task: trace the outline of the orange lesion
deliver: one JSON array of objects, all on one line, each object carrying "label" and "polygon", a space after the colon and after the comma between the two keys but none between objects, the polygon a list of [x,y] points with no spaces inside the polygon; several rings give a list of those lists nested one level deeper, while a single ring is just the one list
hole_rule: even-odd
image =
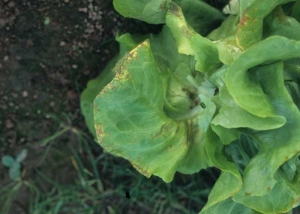
[{"label": "orange lesion", "polygon": [[133,59],[137,58],[137,53],[136,49],[132,49],[134,50],[130,51],[127,57],[127,61],[129,61]]},{"label": "orange lesion", "polygon": [[249,19],[249,17],[246,17],[248,16],[244,13],[240,19],[240,23],[239,21],[240,26],[245,26],[247,23]]},{"label": "orange lesion", "polygon": [[130,160],[129,160],[133,167],[139,172],[145,176],[149,178],[151,175],[152,174],[149,169],[144,168],[141,166],[137,164],[136,164]]},{"label": "orange lesion", "polygon": [[96,135],[98,140],[99,145],[100,144],[103,142],[103,137],[107,136],[108,134],[103,131],[104,127],[102,124],[95,124]]}]

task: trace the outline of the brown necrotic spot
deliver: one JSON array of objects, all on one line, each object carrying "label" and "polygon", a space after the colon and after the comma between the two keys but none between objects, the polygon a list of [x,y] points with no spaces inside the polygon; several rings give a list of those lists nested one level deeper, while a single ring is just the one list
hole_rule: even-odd
[{"label": "brown necrotic spot", "polygon": [[169,4],[169,6],[170,12],[175,15],[179,17],[180,17],[182,13],[181,10],[178,5],[172,2]]},{"label": "brown necrotic spot", "polygon": [[96,135],[99,143],[100,145],[103,141],[103,137],[107,136],[107,133],[104,133],[103,128],[104,128],[103,125],[99,124],[97,124],[95,125]]}]

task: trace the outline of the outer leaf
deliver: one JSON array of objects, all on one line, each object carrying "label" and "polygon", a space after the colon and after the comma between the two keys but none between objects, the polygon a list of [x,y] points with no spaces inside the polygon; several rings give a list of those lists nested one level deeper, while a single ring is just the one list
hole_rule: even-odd
[{"label": "outer leaf", "polygon": [[213,130],[220,138],[223,144],[226,145],[230,144],[233,141],[239,138],[241,134],[238,130],[234,129],[228,129],[218,125],[215,125],[211,124],[211,126]]},{"label": "outer leaf", "polygon": [[[269,94],[272,103],[275,108],[277,114],[284,116],[287,120],[287,123],[281,128],[274,130],[258,132],[254,135],[260,145],[259,153],[253,158],[252,158],[245,170],[243,190],[239,193],[254,196],[262,196],[271,190],[278,181],[274,178],[274,175],[280,166],[288,160],[300,152],[300,135],[299,131],[300,127],[300,114],[298,109],[293,102],[285,88],[283,82],[283,63],[276,63],[264,67],[258,72],[260,75],[260,81],[263,85],[263,89]],[[296,202],[291,200],[289,204],[293,204]],[[257,210],[262,208],[257,204]],[[285,207],[288,211],[291,207]]]},{"label": "outer leaf", "polygon": [[300,24],[296,19],[286,16],[282,10],[283,9],[279,6],[274,9],[270,15],[266,17],[265,22],[264,29],[265,27],[265,37],[273,35],[278,35],[286,37],[290,39],[296,40],[300,41]]},{"label": "outer leaf", "polygon": [[258,196],[244,195],[238,194],[233,197],[234,201],[245,205],[250,208],[258,211],[265,214],[282,213],[288,212],[290,210],[294,207],[299,205],[300,193],[299,189],[297,189],[297,186],[292,184],[288,182],[285,178],[277,176],[279,179],[279,181],[272,190],[269,191],[266,195],[262,196]]},{"label": "outer leaf", "polygon": [[163,23],[165,22],[166,6],[166,0],[113,0],[114,8],[122,15],[126,17],[138,19],[152,24],[158,24]]},{"label": "outer leaf", "polygon": [[99,143],[108,151],[114,155],[121,156],[129,160],[138,171],[148,177],[152,174],[160,176],[166,183],[171,181],[180,162],[184,157],[188,150],[188,146],[186,128],[183,123],[178,123],[167,117],[163,110],[164,102],[164,85],[166,82],[162,77],[157,67],[150,50],[149,43],[146,41],[141,44],[120,61],[115,68],[117,72],[116,76],[112,82],[107,86],[103,90],[95,99],[95,126]]},{"label": "outer leaf", "polygon": [[263,25],[263,19],[278,5],[293,1],[295,0],[263,0],[265,1],[258,0],[254,0],[248,1],[244,0],[241,4],[242,9],[241,10],[241,16],[236,35],[237,40],[237,44],[244,50],[248,49],[251,46],[258,42],[262,39]]},{"label": "outer leaf", "polygon": [[112,80],[115,75],[112,71],[113,67],[117,62],[122,57],[129,51],[135,47],[139,42],[143,40],[143,36],[132,36],[129,34],[125,34],[117,37],[116,36],[116,40],[120,43],[120,53],[111,60],[106,66],[99,76],[89,81],[86,89],[82,93],[80,99],[80,107],[83,115],[84,115],[86,123],[90,132],[95,136],[96,136],[94,125],[93,102],[97,94]]},{"label": "outer leaf", "polygon": [[263,91],[260,84],[257,83],[248,73],[250,68],[254,67],[261,64],[267,64],[281,60],[286,60],[291,58],[300,57],[300,42],[289,40],[283,37],[273,36],[261,42],[242,54],[240,56],[229,68],[226,77],[226,85],[230,94],[239,106],[252,114],[262,117],[278,117],[278,120],[282,120],[283,125],[285,120],[283,117],[276,115],[268,97]]},{"label": "outer leaf", "polygon": [[234,100],[230,95],[225,87],[220,87],[220,95],[219,93],[221,104],[221,108],[218,115],[213,119],[212,124],[222,126],[229,129],[236,128],[241,128],[245,127],[250,128],[257,130],[266,130],[278,128],[282,126],[286,120],[282,117],[278,117],[280,116],[262,118],[252,114],[241,108]]},{"label": "outer leaf", "polygon": [[230,15],[223,21],[220,27],[212,31],[207,37],[208,38],[212,40],[218,40],[225,39],[231,36],[234,36],[236,31],[236,26],[238,22],[237,16],[235,15]]},{"label": "outer leaf", "polygon": [[297,106],[299,110],[300,108],[300,98],[299,100],[300,94],[300,58],[296,58],[296,59],[289,60],[284,62],[284,64],[285,84],[288,91],[293,99],[294,102]]},{"label": "outer leaf", "polygon": [[300,1],[296,1],[296,2],[293,8],[291,16],[297,20],[299,23],[300,21]]},{"label": "outer leaf", "polygon": [[[185,157],[181,162],[178,168],[178,171],[185,174],[191,174],[197,172],[201,169],[205,169],[205,168],[213,166],[209,159],[209,158],[206,151],[206,133],[197,126],[194,124],[197,124],[197,118],[196,121],[189,122],[191,133],[189,134],[193,137],[192,138],[188,140],[190,141],[189,145],[190,145],[188,152]],[[200,124],[204,121],[202,121],[198,119],[198,123],[200,123],[199,125],[203,125],[205,124]]]},{"label": "outer leaf", "polygon": [[217,207],[221,204],[223,204],[225,200],[229,199],[234,195],[241,189],[242,185],[242,179],[237,167],[234,163],[228,161],[224,155],[222,150],[224,146],[216,134],[209,128],[206,135],[207,143],[206,141],[207,148],[207,152],[213,164],[217,167],[222,170],[222,172],[219,178],[213,188],[209,196],[208,201],[201,213],[217,213],[217,209],[221,213]]},{"label": "outer leaf", "polygon": [[223,15],[220,11],[213,7],[207,4],[206,2],[197,0],[175,0],[174,2],[179,5],[182,10],[184,15],[187,22],[195,31],[204,36],[211,32],[214,28],[220,24],[225,18],[224,13]]},{"label": "outer leaf", "polygon": [[179,54],[180,53],[188,55],[191,55],[195,57],[196,63],[195,69],[202,72],[208,72],[215,68],[219,62],[218,55],[218,51],[215,45],[209,40],[197,34],[194,30],[190,28],[186,22],[181,9],[177,4],[171,2],[168,7],[169,7],[166,17],[166,23],[175,38]]},{"label": "outer leaf", "polygon": [[246,214],[258,214],[258,213],[247,207],[241,204],[237,203],[230,198],[227,199],[208,209],[206,209],[200,212],[200,214],[224,214],[222,213],[226,212],[226,214],[239,214],[237,213]]}]

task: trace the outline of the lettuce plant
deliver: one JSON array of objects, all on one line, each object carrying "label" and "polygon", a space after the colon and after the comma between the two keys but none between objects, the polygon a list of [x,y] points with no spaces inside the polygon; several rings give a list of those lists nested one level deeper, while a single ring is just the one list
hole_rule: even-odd
[{"label": "lettuce plant", "polygon": [[[124,16],[137,19],[154,24],[164,24],[162,31],[156,35],[117,35],[116,39],[120,45],[120,53],[109,63],[100,76],[89,82],[87,88],[81,95],[81,108],[89,128],[101,146],[109,153],[127,159],[139,172],[148,177],[152,175],[158,176],[166,182],[171,182],[176,172],[191,174],[210,167],[215,167],[221,170],[221,174],[210,193],[206,206],[202,209],[201,214],[274,213],[292,212],[292,209],[300,204],[300,87],[300,1],[288,0],[248,0],[232,1],[235,9],[231,11],[227,9],[228,16],[199,0],[114,0],[115,9]],[[216,24],[222,22],[220,26]]]}]

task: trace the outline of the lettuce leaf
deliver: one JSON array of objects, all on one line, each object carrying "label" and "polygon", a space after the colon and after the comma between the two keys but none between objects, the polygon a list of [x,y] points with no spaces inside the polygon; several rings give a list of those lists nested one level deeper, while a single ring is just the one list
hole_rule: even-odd
[{"label": "lettuce leaf", "polygon": [[[81,96],[81,108],[89,128],[103,148],[113,155],[125,158],[141,173],[148,177],[152,175],[159,176],[166,182],[171,182],[176,172],[188,174],[196,173],[208,167],[215,167],[221,170],[221,174],[211,191],[207,203],[200,213],[205,214],[241,213],[258,214],[291,213],[293,208],[300,204],[300,80],[300,42],[299,1],[287,0],[239,0],[239,12],[226,18],[218,11],[199,0],[114,0],[115,7],[122,15],[155,24],[165,24],[161,32],[156,35],[150,34],[141,36],[125,34],[116,38],[120,44],[120,53],[108,65],[100,76],[90,82]],[[214,23],[224,20],[221,26],[214,29]]]}]

